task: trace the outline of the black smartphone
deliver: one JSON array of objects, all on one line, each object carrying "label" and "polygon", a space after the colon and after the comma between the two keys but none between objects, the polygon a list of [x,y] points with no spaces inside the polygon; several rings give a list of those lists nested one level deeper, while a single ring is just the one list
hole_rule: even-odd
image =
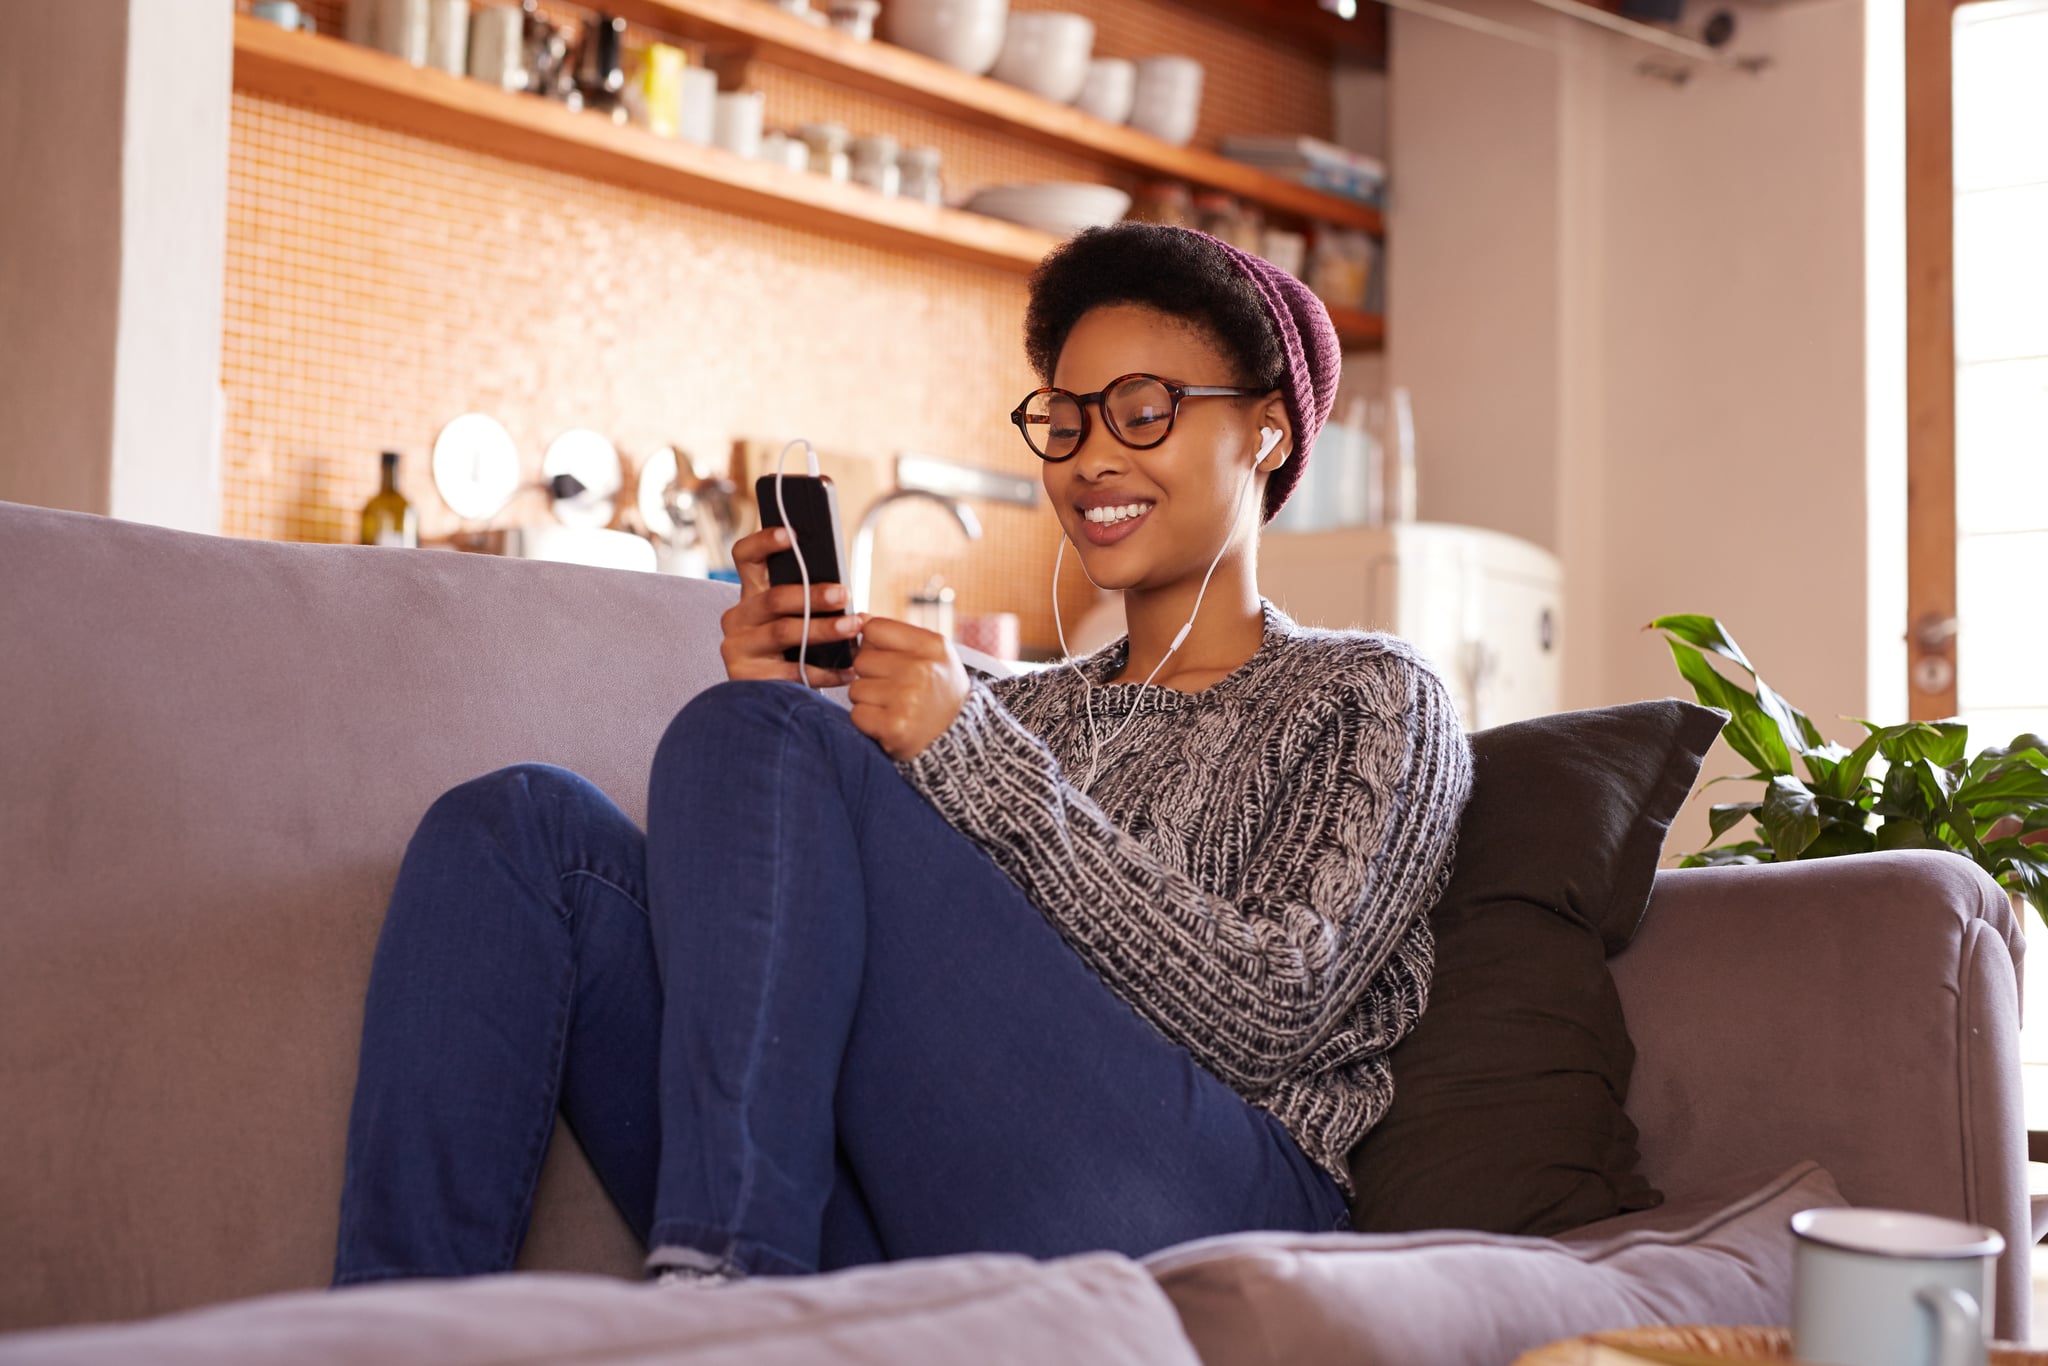
[{"label": "black smartphone", "polygon": [[[811,585],[844,583],[845,556],[835,487],[828,476],[784,475],[781,479],[781,503],[787,510],[790,530],[801,552]],[[845,615],[842,610],[812,611],[812,640],[802,658],[809,667],[834,670],[851,668],[856,650],[855,640],[835,638],[820,640],[822,624]],[[785,525],[777,501],[777,475],[761,475],[756,482],[757,505],[763,529]],[[770,581],[772,585],[801,584],[804,580],[795,551],[785,549],[767,557]],[[794,646],[785,651],[785,659],[797,663],[800,649]]]}]

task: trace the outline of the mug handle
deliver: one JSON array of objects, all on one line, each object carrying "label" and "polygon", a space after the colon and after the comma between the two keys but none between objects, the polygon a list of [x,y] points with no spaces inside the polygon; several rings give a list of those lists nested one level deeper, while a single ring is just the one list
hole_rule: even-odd
[{"label": "mug handle", "polygon": [[1928,1287],[1919,1291],[1916,1297],[1920,1303],[1933,1311],[1939,1321],[1937,1366],[1973,1366],[1983,1360],[1982,1347],[1984,1341],[1980,1307],[1973,1297],[1954,1287]]}]

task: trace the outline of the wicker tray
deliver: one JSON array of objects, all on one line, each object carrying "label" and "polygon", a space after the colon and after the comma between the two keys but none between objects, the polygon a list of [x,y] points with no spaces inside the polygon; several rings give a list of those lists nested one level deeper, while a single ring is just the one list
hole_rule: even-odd
[{"label": "wicker tray", "polygon": [[[1605,1332],[1560,1342],[1527,1353],[1517,1359],[1515,1366],[1587,1366],[1597,1345],[1691,1353],[1731,1361],[1791,1361],[1788,1329],[1773,1327],[1693,1326],[1658,1326]],[[2008,1344],[1993,1344],[1989,1354],[1990,1366],[2048,1366],[2048,1354]]]}]

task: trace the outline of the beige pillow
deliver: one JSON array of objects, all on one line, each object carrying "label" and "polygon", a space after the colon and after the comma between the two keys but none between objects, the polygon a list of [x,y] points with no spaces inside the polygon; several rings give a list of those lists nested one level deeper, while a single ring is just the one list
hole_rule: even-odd
[{"label": "beige pillow", "polygon": [[1176,1307],[1205,1366],[1499,1366],[1531,1348],[1586,1332],[1651,1323],[1784,1323],[1789,1319],[1792,1242],[1787,1221],[1801,1208],[1844,1203],[1831,1177],[1815,1164],[1805,1163],[1732,1197],[1724,1191],[1580,1229],[1568,1241],[1466,1232],[1382,1234],[1248,1234],[1208,1239],[1155,1253],[1144,1260]]}]

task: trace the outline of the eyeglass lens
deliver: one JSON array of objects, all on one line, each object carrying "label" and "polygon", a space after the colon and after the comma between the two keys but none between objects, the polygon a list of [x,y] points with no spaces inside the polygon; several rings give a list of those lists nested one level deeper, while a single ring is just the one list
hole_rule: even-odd
[{"label": "eyeglass lens", "polygon": [[[1102,399],[1102,412],[1113,433],[1133,448],[1148,448],[1163,440],[1173,421],[1172,393],[1159,381],[1146,377],[1134,377],[1115,386]],[[1073,397],[1062,392],[1034,395],[1026,407],[1025,433],[1032,447],[1043,457],[1058,460],[1072,456],[1081,441],[1083,424],[1081,409]]]}]

